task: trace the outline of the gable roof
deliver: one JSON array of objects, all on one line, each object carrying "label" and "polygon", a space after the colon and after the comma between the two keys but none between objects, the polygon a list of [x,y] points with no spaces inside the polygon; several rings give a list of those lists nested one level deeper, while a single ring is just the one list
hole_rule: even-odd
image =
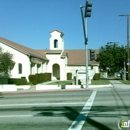
[{"label": "gable roof", "polygon": [[54,31],[53,29],[50,33],[50,34],[56,31],[57,32],[61,33],[61,38],[64,34],[64,33],[56,29]]},{"label": "gable roof", "polygon": [[[71,66],[72,65],[73,66],[78,65],[76,66],[83,65],[83,66],[86,65],[86,61],[85,54],[86,54],[85,50],[66,50],[62,53],[61,57],[64,56],[62,57],[67,56],[68,58],[68,65]],[[59,53],[63,51],[61,50],[35,50],[38,52],[45,55],[49,53],[54,53],[52,54],[59,52]],[[88,50],[88,64],[90,65],[94,64],[92,65],[97,64],[95,65],[99,64],[99,63],[95,61],[91,61],[90,58],[90,50]],[[99,52],[99,50],[95,50],[95,58],[96,56]]]},{"label": "gable roof", "polygon": [[[63,55],[67,55],[68,57],[68,65],[71,65],[69,66],[74,65],[86,65],[86,51],[84,50],[65,50],[63,54]],[[95,61],[91,61],[90,58],[90,50],[88,50],[88,65],[96,64],[100,64],[94,60]],[[97,54],[98,54],[98,50],[95,50],[95,59]]]},{"label": "gable roof", "polygon": [[34,50],[37,52],[41,54],[46,56],[46,54],[61,54],[62,52],[62,50]]},{"label": "gable roof", "polygon": [[[0,37],[0,42],[17,50],[27,55],[29,55],[40,58],[46,60],[48,60],[46,56],[46,54],[61,54],[61,57],[63,57],[67,56],[68,58],[68,65],[73,66],[78,65],[76,66],[80,65],[84,65],[82,66],[86,65],[86,54],[85,50],[64,50],[62,53],[62,50],[34,50],[25,46],[19,44],[11,41],[4,38]],[[98,62],[94,61],[90,61],[90,50],[88,50],[88,63],[89,65],[94,64],[99,64]],[[99,50],[95,50],[95,58],[96,56],[99,52]],[[53,31],[57,31],[59,30],[55,30]],[[63,32],[58,31],[61,33]]]},{"label": "gable roof", "polygon": [[11,41],[4,38],[0,37],[0,42],[6,44],[6,45],[11,47],[27,55],[29,55],[41,58],[41,59],[48,60],[44,54],[39,53],[36,51],[32,49],[19,44]]}]

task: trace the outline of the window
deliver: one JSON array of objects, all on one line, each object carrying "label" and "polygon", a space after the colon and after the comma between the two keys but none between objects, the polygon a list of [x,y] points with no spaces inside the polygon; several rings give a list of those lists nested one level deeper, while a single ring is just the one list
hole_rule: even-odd
[{"label": "window", "polygon": [[20,62],[18,65],[18,73],[21,74],[22,74],[22,64]]},{"label": "window", "polygon": [[54,48],[58,48],[58,40],[55,39],[54,42]]}]

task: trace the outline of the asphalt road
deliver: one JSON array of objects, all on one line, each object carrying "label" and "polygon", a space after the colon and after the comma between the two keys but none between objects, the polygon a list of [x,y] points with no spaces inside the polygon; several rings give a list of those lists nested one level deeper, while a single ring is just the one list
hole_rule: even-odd
[{"label": "asphalt road", "polygon": [[86,130],[118,130],[118,121],[122,119],[126,121],[130,120],[130,90],[124,89],[104,88],[96,89],[92,91],[86,91],[88,90],[77,92],[79,91],[73,92],[60,92],[32,94],[10,95],[4,95],[0,97],[0,130],[73,130],[81,130],[79,129]]}]

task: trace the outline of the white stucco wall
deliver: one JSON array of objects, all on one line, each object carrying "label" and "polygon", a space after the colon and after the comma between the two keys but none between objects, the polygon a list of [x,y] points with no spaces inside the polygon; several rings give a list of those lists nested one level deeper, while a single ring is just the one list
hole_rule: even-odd
[{"label": "white stucco wall", "polygon": [[[42,73],[46,72],[46,64],[45,60],[42,60],[42,61],[41,65],[38,69],[37,64],[33,64],[35,65],[32,67],[31,66],[31,62],[28,56],[22,52],[21,52],[16,49],[13,49],[15,48],[9,46],[5,44],[0,42],[0,47],[2,47],[3,51],[4,52],[8,51],[9,53],[13,54],[13,61],[15,62],[15,66],[14,67],[11,71],[11,73],[10,77],[15,78],[27,77],[26,78],[28,81],[28,76],[31,74]],[[18,64],[21,63],[22,65],[22,72],[23,73],[19,74]]]},{"label": "white stucco wall", "polygon": [[99,66],[93,66],[94,71],[95,73],[99,73]]},{"label": "white stucco wall", "polygon": [[45,63],[45,59],[42,63],[41,68],[41,73],[43,73],[47,72],[47,60]]},{"label": "white stucco wall", "polygon": [[60,55],[61,54],[46,54],[46,56],[49,60],[47,67],[47,72],[48,72],[52,73],[53,76],[53,67],[54,64],[58,64],[60,67],[60,80],[66,80],[66,70],[65,59],[62,59]]},{"label": "white stucco wall", "polygon": [[[51,35],[50,42],[50,50],[64,50],[64,41],[61,36],[61,33],[60,33],[56,31],[55,31],[51,33],[52,37]],[[58,42],[58,47],[56,48],[54,48],[54,40],[57,40]]]},{"label": "white stucco wall", "polygon": [[[0,42],[0,48],[1,46],[4,52],[8,51],[9,53],[13,54],[13,61],[15,62],[15,66],[14,67],[12,71],[11,69],[11,77],[13,78],[17,78],[26,77],[28,80],[28,76],[30,73],[30,61],[27,55],[24,54],[6,45]],[[19,74],[18,71],[18,64],[21,63],[22,65],[22,74]]]},{"label": "white stucco wall", "polygon": [[[72,74],[72,79],[75,75],[76,77],[76,70],[86,70],[86,66],[68,66],[67,68],[67,72],[71,72]],[[88,72],[91,77],[92,80],[94,74],[97,73],[99,73],[99,67],[97,66],[93,66],[93,70],[92,68],[93,72],[92,76],[91,73],[90,75],[91,71],[89,72]],[[88,71],[91,70],[91,66],[88,66]]]},{"label": "white stucco wall", "polygon": [[72,73],[72,79],[75,75],[76,77],[76,70],[86,70],[85,66],[67,66],[67,73],[70,72]]}]

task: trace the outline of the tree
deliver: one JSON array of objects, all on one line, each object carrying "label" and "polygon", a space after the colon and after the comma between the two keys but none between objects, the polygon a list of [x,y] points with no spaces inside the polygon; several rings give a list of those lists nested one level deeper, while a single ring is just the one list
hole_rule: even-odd
[{"label": "tree", "polygon": [[126,55],[127,55],[125,47],[121,46],[122,47],[118,46],[118,44],[116,43],[111,42],[107,43],[104,47],[103,45],[99,50],[99,54],[97,56],[97,62],[98,60],[100,64],[100,68],[104,70],[106,70],[107,66],[109,68],[110,72],[114,74],[116,72],[118,72],[123,69],[124,65],[124,61],[126,61]]},{"label": "tree", "polygon": [[8,52],[3,52],[2,48],[0,46],[0,74],[5,75],[3,76],[8,75],[8,71],[12,69],[14,67],[14,63],[12,59],[13,59],[13,55]]}]

